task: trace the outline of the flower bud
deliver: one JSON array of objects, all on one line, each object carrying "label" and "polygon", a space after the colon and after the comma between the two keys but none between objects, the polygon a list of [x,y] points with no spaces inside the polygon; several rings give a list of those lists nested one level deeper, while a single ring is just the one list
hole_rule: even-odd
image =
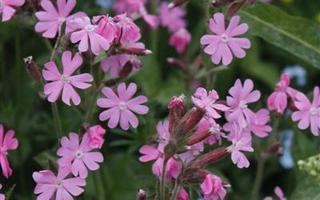
[{"label": "flower bud", "polygon": [[206,170],[200,169],[196,169],[192,168],[194,169],[188,169],[184,172],[183,181],[185,183],[199,183],[203,182],[203,181],[208,173],[209,175],[210,173],[210,172]]},{"label": "flower bud", "polygon": [[29,75],[36,80],[39,81],[42,79],[42,76],[37,65],[33,60],[33,57],[31,56],[24,58],[24,62],[26,67],[26,69]]},{"label": "flower bud", "polygon": [[182,118],[185,113],[185,103],[184,99],[185,97],[186,96],[182,95],[178,97],[174,96],[170,101],[168,105],[169,115],[169,132],[172,132],[172,130],[176,123]]},{"label": "flower bud", "polygon": [[192,135],[188,140],[187,145],[190,146],[191,146],[198,143],[202,141],[211,135],[213,133],[209,130],[208,130],[198,133]]},{"label": "flower bud", "polygon": [[126,77],[132,72],[133,68],[132,64],[130,63],[132,62],[127,62],[120,71],[119,73],[119,77],[125,78]]},{"label": "flower bud", "polygon": [[189,112],[187,112],[182,118],[177,126],[176,130],[173,131],[173,135],[178,138],[181,136],[188,136],[188,135],[196,126],[200,121],[204,115],[206,113],[200,108],[193,107]]},{"label": "flower bud", "polygon": [[221,147],[216,149],[201,156],[191,163],[189,167],[192,168],[203,168],[208,165],[212,164],[222,159],[228,155],[229,153],[225,147]]},{"label": "flower bud", "polygon": [[168,65],[169,64],[178,69],[184,72],[184,73],[188,73],[187,65],[181,61],[175,58],[172,58],[171,57],[167,58]]},{"label": "flower bud", "polygon": [[241,1],[236,1],[230,4],[228,8],[227,14],[228,16],[232,16],[236,14],[241,8],[242,7],[244,6],[247,1],[248,0],[239,0]]},{"label": "flower bud", "polygon": [[137,194],[137,200],[146,200],[147,198],[145,191],[143,189],[139,189],[138,193]]},{"label": "flower bud", "polygon": [[267,151],[269,154],[274,155],[281,156],[283,153],[283,148],[281,144],[277,142],[273,143],[269,146],[269,147]]}]

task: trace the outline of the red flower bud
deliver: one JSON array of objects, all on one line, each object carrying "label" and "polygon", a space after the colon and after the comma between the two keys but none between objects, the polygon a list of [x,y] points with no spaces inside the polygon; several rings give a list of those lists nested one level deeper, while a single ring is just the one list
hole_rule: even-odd
[{"label": "red flower bud", "polygon": [[169,131],[172,132],[172,129],[178,121],[182,118],[185,113],[185,108],[184,95],[182,95],[178,97],[174,96],[170,101],[168,105],[169,115]]},{"label": "red flower bud", "polygon": [[29,75],[36,80],[39,81],[42,79],[42,76],[37,65],[33,60],[33,58],[34,57],[30,56],[26,58],[24,58],[24,62],[26,67],[26,69]]},{"label": "red flower bud", "polygon": [[186,113],[180,121],[175,130],[173,130],[173,134],[175,137],[184,136],[188,136],[188,133],[191,133],[192,131],[200,121],[204,115],[205,112],[202,109],[194,107],[190,111]]},{"label": "red flower bud", "polygon": [[212,164],[226,157],[229,153],[225,147],[221,147],[216,149],[201,156],[194,161],[190,164],[190,168],[203,168],[208,165]]},{"label": "red flower bud", "polygon": [[169,4],[168,7],[171,8],[182,5],[183,4],[187,2],[189,0],[175,0]]},{"label": "red flower bud", "polygon": [[198,143],[202,141],[208,137],[212,134],[210,130],[208,130],[198,133],[192,135],[188,140],[187,145],[190,146],[191,146]]}]

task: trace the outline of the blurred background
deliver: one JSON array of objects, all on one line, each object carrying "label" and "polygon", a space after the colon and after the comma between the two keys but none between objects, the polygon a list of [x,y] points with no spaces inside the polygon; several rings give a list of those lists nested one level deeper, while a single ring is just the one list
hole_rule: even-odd
[{"label": "blurred background", "polygon": [[[7,23],[0,23],[0,123],[4,124],[6,129],[14,129],[20,142],[19,149],[10,153],[9,158],[14,170],[13,176],[7,180],[1,176],[0,183],[5,187],[1,190],[6,191],[15,185],[11,199],[24,200],[35,199],[33,192],[35,184],[32,179],[32,172],[48,167],[48,158],[55,161],[56,137],[50,104],[42,98],[42,87],[26,74],[23,58],[31,55],[40,66],[46,62],[50,55],[50,45],[51,41],[47,41],[34,31],[35,19],[26,11]],[[151,164],[145,164],[139,163],[137,150],[141,145],[150,141],[155,132],[155,124],[167,116],[167,103],[173,95],[185,94],[190,105],[189,97],[194,92],[189,86],[183,73],[167,63],[167,57],[179,57],[175,50],[168,45],[169,32],[161,28],[152,32],[143,21],[137,21],[143,31],[143,40],[148,48],[152,50],[153,55],[143,58],[143,68],[129,79],[136,81],[140,88],[140,93],[148,96],[150,111],[146,116],[140,117],[140,125],[138,129],[125,132],[119,129],[108,130],[106,136],[106,142],[102,151],[105,157],[105,162],[100,170],[90,173],[84,195],[79,199],[92,200],[129,200],[134,199],[137,190],[141,188],[152,193],[156,179],[151,172]],[[247,55],[244,59],[233,62],[229,69],[219,73],[214,80],[208,82],[200,76],[199,81],[207,82],[206,88],[215,88],[224,99],[228,90],[237,78],[243,79],[248,78],[253,79],[258,89],[262,91],[264,100],[272,92],[281,73],[285,70],[294,76],[293,86],[306,93],[310,93],[315,85],[319,85],[319,69],[302,59],[265,41],[250,34],[249,29],[249,36],[253,47],[247,51]],[[271,194],[276,185],[281,186],[289,198],[302,199],[300,193],[310,193],[310,180],[302,184],[301,174],[297,166],[297,161],[318,154],[320,145],[318,138],[312,136],[308,131],[302,132],[287,118],[283,116],[276,134],[287,150],[282,157],[271,157],[266,161],[262,183],[261,198]],[[251,167],[247,169],[237,169],[228,158],[211,168],[233,186],[228,195],[228,199],[248,199],[249,194],[252,189],[257,166],[256,161],[256,153],[248,154],[251,162]],[[182,59],[191,64],[201,52],[199,39],[206,32],[207,22],[203,13],[202,1],[192,0],[186,6],[187,11],[188,29],[192,34],[193,38],[187,52]],[[275,0],[270,2],[291,15],[307,18],[316,26],[320,25],[320,0]],[[59,111],[61,116],[63,131],[65,135],[72,131],[78,132],[83,122],[81,116],[78,111],[59,102]],[[101,14],[114,14],[110,7],[113,2],[106,0],[78,0],[77,10],[84,10],[91,16]],[[106,127],[105,123],[99,123],[97,110],[89,123],[93,124],[100,124]],[[320,188],[313,188],[312,192],[320,194]],[[319,33],[311,37],[320,37]],[[266,101],[260,101],[263,107]],[[197,199],[196,193],[193,199]]]}]

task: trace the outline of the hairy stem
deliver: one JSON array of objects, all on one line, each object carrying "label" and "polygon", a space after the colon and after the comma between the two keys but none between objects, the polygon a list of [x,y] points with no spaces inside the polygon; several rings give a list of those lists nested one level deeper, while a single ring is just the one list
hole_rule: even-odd
[{"label": "hairy stem", "polygon": [[257,167],[256,175],[254,183],[254,186],[251,195],[251,200],[258,200],[259,198],[259,194],[263,178],[264,168],[265,163],[266,159],[266,157],[263,152],[259,157]]}]

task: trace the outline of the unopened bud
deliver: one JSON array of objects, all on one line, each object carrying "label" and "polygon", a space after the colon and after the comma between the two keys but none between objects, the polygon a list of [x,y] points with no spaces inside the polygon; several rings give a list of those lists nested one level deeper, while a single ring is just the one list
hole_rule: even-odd
[{"label": "unopened bud", "polygon": [[133,67],[131,62],[127,62],[124,66],[120,71],[119,73],[119,77],[125,78],[126,77],[132,72]]},{"label": "unopened bud", "polygon": [[179,6],[187,2],[189,0],[175,0],[169,4],[168,7],[168,8],[172,8],[178,6]]},{"label": "unopened bud", "polygon": [[36,80],[39,81],[42,79],[42,76],[37,65],[33,60],[33,57],[31,56],[24,58],[24,62],[26,67],[26,69],[29,75]]},{"label": "unopened bud", "polygon": [[195,107],[190,110],[190,111],[186,113],[180,121],[173,133],[175,137],[186,136],[188,136],[188,132],[189,134],[197,125],[203,117],[205,113],[201,108],[197,108]]},{"label": "unopened bud", "polygon": [[187,71],[188,73],[187,66],[187,65],[181,61],[175,58],[172,58],[171,57],[167,58],[168,65],[169,64],[178,69],[186,73]]},{"label": "unopened bud", "polygon": [[239,0],[241,1],[236,1],[230,4],[230,6],[228,8],[227,14],[228,16],[232,16],[236,14],[241,8],[243,6],[244,6],[247,1],[248,0]]},{"label": "unopened bud", "polygon": [[152,54],[152,51],[148,49],[135,47],[130,47],[128,48],[121,48],[120,51],[122,53],[131,54],[139,56],[144,56]]},{"label": "unopened bud", "polygon": [[209,130],[208,130],[198,133],[192,135],[188,140],[187,145],[191,146],[198,143],[202,141],[211,135],[213,133]]},{"label": "unopened bud", "polygon": [[147,198],[145,191],[141,189],[140,188],[137,194],[137,200],[146,200]]},{"label": "unopened bud", "polygon": [[229,153],[225,147],[220,147],[201,156],[194,161],[190,164],[190,168],[203,168],[208,165],[215,163],[220,160],[227,156]]},{"label": "unopened bud", "polygon": [[186,169],[185,173],[184,171],[183,182],[186,183],[201,183],[210,172],[202,169],[196,169],[192,168],[194,169]]},{"label": "unopened bud", "polygon": [[172,130],[176,123],[182,118],[185,113],[185,103],[184,99],[185,97],[186,96],[182,95],[178,97],[174,96],[170,101],[168,105],[169,115],[169,132],[172,132]]}]

